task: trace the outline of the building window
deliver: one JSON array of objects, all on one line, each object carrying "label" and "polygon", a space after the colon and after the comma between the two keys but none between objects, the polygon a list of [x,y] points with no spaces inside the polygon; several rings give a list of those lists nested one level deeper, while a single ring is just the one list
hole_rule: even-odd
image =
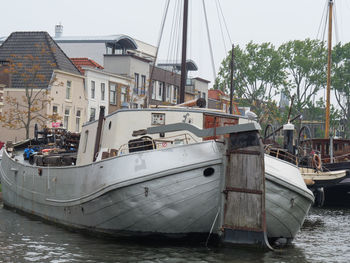
[{"label": "building window", "polygon": [[156,84],[155,86],[156,82],[154,81],[152,81],[151,90],[152,88],[152,99],[156,99]]},{"label": "building window", "polygon": [[90,117],[89,121],[94,121],[95,120],[96,110],[95,108],[90,108]]},{"label": "building window", "polygon": [[95,97],[95,81],[91,81],[91,98],[94,99]]},{"label": "building window", "polygon": [[146,85],[146,77],[147,76],[143,75],[141,77],[141,94],[144,95],[145,95]]},{"label": "building window", "polygon": [[109,101],[110,99],[110,104],[112,104],[116,105],[116,84],[110,84],[110,96]]},{"label": "building window", "polygon": [[71,99],[71,81],[67,81],[66,90],[66,99]]},{"label": "building window", "polygon": [[135,80],[134,93],[137,94],[138,94],[139,90],[139,74],[137,73],[135,73]]},{"label": "building window", "polygon": [[64,126],[68,131],[69,125],[69,121],[70,109],[66,108],[65,110],[64,117]]},{"label": "building window", "polygon": [[127,102],[127,88],[125,87],[121,87],[121,103],[126,102]]},{"label": "building window", "polygon": [[105,99],[105,83],[101,83],[101,100],[104,101]]},{"label": "building window", "polygon": [[170,85],[167,85],[166,92],[166,98],[169,99],[170,99],[171,89]]},{"label": "building window", "polygon": [[58,106],[56,106],[54,105],[52,109],[53,114],[58,114]]},{"label": "building window", "polygon": [[202,92],[202,98],[206,99],[204,98],[206,98],[206,93],[204,92]]},{"label": "building window", "polygon": [[81,110],[77,110],[76,115],[76,132],[80,132],[80,122],[81,114]]},{"label": "building window", "polygon": [[158,94],[160,98],[162,98],[162,94],[163,88],[164,83],[163,82],[159,82],[159,92],[158,90],[159,93]]}]

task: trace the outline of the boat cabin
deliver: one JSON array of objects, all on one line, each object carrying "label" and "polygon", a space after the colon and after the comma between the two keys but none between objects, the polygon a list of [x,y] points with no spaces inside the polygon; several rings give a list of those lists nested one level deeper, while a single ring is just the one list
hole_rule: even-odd
[{"label": "boat cabin", "polygon": [[[77,165],[83,165],[106,158],[117,156],[137,151],[170,147],[179,144],[186,144],[200,142],[202,139],[187,131],[170,132],[166,134],[156,134],[144,136],[132,137],[133,132],[151,127],[176,123],[188,123],[194,125],[200,129],[203,129],[244,123],[248,121],[244,117],[240,116],[226,114],[220,111],[201,109],[190,109],[179,107],[172,107],[160,108],[138,109],[121,109],[105,117],[103,120],[99,145],[99,151],[94,153],[96,139],[98,127],[98,121],[90,122],[85,124],[82,129],[80,142],[77,159]],[[219,139],[224,139],[221,135],[204,138],[204,140]]]},{"label": "boat cabin", "polygon": [[[316,151],[321,155],[322,162],[327,163],[331,162],[330,161],[330,140],[328,139],[318,138],[320,139],[310,139],[304,140],[301,142],[301,146],[307,146]],[[349,160],[350,158],[350,140],[346,139],[333,139],[333,155],[336,160],[336,161],[340,161]]]}]

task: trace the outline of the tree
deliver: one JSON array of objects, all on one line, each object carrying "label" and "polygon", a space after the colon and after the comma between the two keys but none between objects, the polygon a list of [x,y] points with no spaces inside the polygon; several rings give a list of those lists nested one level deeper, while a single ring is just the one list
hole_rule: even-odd
[{"label": "tree", "polygon": [[332,75],[331,82],[334,92],[337,103],[340,108],[341,116],[344,121],[344,133],[346,138],[350,138],[350,43],[343,45],[339,44],[334,47],[332,54]]},{"label": "tree", "polygon": [[[250,106],[252,111],[257,114],[259,122],[267,122],[276,120],[276,107],[275,97],[279,94],[280,86],[285,84],[286,75],[283,69],[283,62],[280,56],[271,43],[255,44],[251,42],[246,45],[245,51],[238,46],[234,50],[235,59],[234,64],[234,96],[240,99],[240,106]],[[223,61],[216,80],[214,88],[222,90],[227,93],[230,82],[230,69],[231,53]]]},{"label": "tree", "polygon": [[283,93],[290,98],[295,94],[295,96],[293,112],[301,112],[306,107],[311,104],[314,97],[321,88],[325,87],[326,81],[327,52],[323,42],[316,40],[305,39],[307,40],[296,40],[290,41],[281,45],[278,50],[282,57],[285,69],[289,77],[288,84],[284,86]]},{"label": "tree", "polygon": [[[20,99],[15,97],[7,96],[4,98],[6,109],[0,116],[0,121],[3,127],[6,127],[10,129],[25,129],[26,139],[28,139],[30,128],[34,121],[38,123],[42,126],[45,126],[48,121],[55,121],[61,118],[55,114],[51,115],[46,114],[46,107],[50,104],[51,100],[49,95],[48,88],[55,80],[53,79],[47,79],[42,72],[44,66],[43,63],[47,63],[50,67],[54,67],[55,63],[48,61],[43,62],[40,58],[40,56],[35,56],[28,54],[30,55],[11,55],[9,62],[9,68],[4,70],[6,73],[21,79],[24,84],[24,92]],[[48,52],[43,45],[39,45],[35,46],[40,50],[40,55]]]}]

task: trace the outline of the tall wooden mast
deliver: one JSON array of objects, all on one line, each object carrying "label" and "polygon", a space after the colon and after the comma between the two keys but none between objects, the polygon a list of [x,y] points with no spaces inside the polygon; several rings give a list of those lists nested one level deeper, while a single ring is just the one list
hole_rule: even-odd
[{"label": "tall wooden mast", "polygon": [[331,65],[332,45],[332,16],[333,0],[329,0],[329,14],[328,35],[328,53],[327,74],[327,82],[326,109],[325,130],[325,138],[329,138],[330,120],[330,95],[331,75]]},{"label": "tall wooden mast", "polygon": [[184,0],[184,4],[183,23],[182,42],[182,50],[181,69],[181,73],[180,92],[180,104],[184,103],[185,97],[185,88],[187,73],[186,64],[186,60],[187,40],[187,30],[188,10],[188,0]]}]

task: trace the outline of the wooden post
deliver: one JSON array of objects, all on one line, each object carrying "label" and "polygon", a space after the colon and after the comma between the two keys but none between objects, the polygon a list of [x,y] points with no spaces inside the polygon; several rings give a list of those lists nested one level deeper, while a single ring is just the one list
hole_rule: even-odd
[{"label": "wooden post", "polygon": [[222,238],[224,243],[233,244],[257,245],[272,249],[268,243],[266,231],[265,196],[265,178],[264,155],[263,145],[257,130],[246,132],[231,133],[229,138],[226,139],[226,155],[225,180],[223,192],[223,215],[222,225],[223,233]]}]

